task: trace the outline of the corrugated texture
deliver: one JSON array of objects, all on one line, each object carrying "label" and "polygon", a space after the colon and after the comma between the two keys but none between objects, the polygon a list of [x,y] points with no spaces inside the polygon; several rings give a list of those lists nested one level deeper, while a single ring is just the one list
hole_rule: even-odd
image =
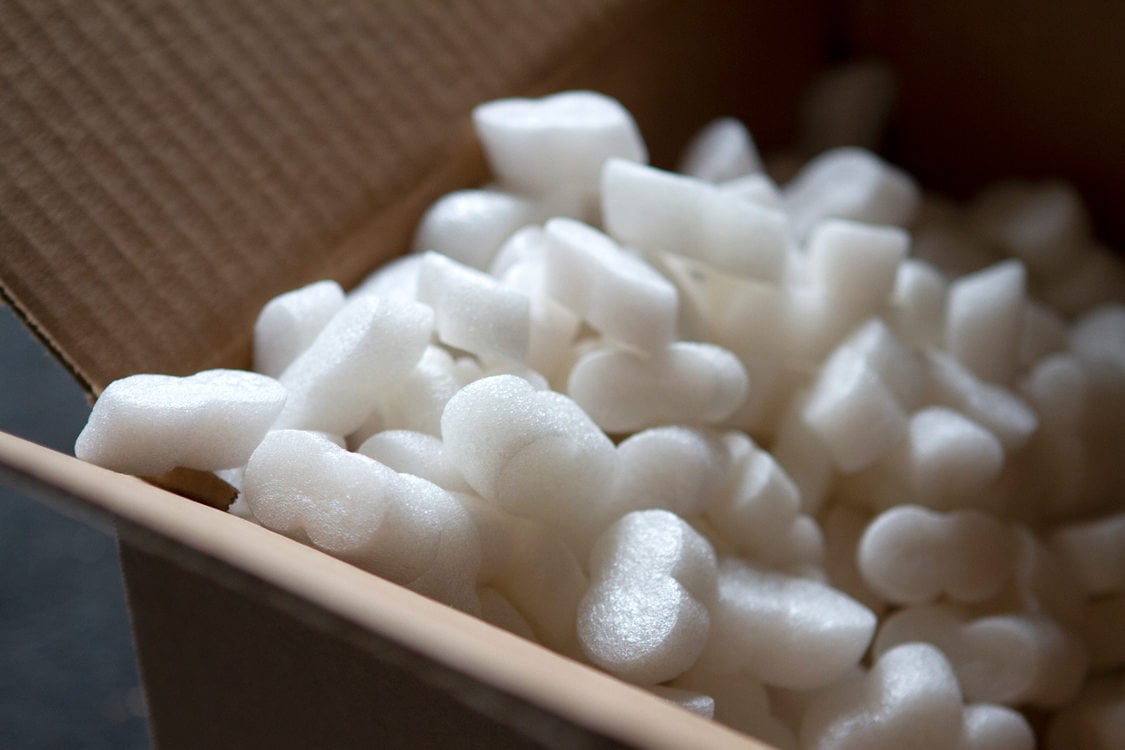
[{"label": "corrugated texture", "polygon": [[449,127],[481,99],[527,89],[583,47],[593,48],[662,4],[632,0],[451,0],[319,3],[234,1],[125,3],[12,0],[0,5],[0,277],[4,292],[94,390],[116,377],[139,370],[181,372],[230,362],[246,350],[249,326],[264,298],[332,267],[343,282],[354,281],[363,266],[345,239],[439,166],[480,173],[471,156],[448,162],[465,141],[464,128]]}]

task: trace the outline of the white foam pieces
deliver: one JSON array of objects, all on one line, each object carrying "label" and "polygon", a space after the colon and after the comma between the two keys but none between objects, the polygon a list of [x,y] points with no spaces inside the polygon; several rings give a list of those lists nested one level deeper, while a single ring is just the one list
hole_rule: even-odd
[{"label": "white foam pieces", "polygon": [[686,710],[709,719],[714,718],[715,710],[715,701],[711,696],[701,693],[663,685],[656,685],[648,688],[653,694]]},{"label": "white foam pieces", "polygon": [[533,642],[537,641],[533,630],[526,620],[503,594],[490,587],[482,587],[476,592],[480,603],[480,617],[487,622]]},{"label": "white foam pieces", "polygon": [[481,379],[463,388],[447,403],[441,423],[446,454],[477,493],[516,514],[575,529],[594,523],[611,480],[616,450],[608,438],[573,401],[559,393],[537,391],[523,379],[508,374]]},{"label": "white foam pieces", "polygon": [[966,701],[1004,704],[1009,706],[1030,705],[1046,708],[1058,707],[1070,701],[1079,691],[1086,673],[1087,656],[1081,644],[1051,619],[1039,615],[1009,614],[972,618],[957,608],[945,603],[900,610],[883,621],[873,646],[875,658],[902,643],[927,642],[941,650],[950,662]]},{"label": "white foam pieces", "polygon": [[937,648],[921,642],[902,645],[883,654],[868,673],[845,681],[816,700],[805,713],[800,730],[801,747],[813,750],[897,750],[908,747],[917,750],[937,750],[957,747],[962,730],[962,702],[956,678],[948,662]]},{"label": "white foam pieces", "polygon": [[675,339],[678,298],[675,287],[649,265],[623,250],[610,238],[590,226],[572,220],[556,218],[548,221],[545,226],[548,249],[544,270],[545,292],[591,325],[611,338],[644,351],[654,351],[665,347]]},{"label": "white foam pieces", "polygon": [[439,518],[440,538],[434,560],[423,573],[405,585],[413,591],[475,616],[481,614],[481,603],[476,590],[483,556],[481,540],[474,521],[462,496],[447,492],[421,478],[408,474],[399,474],[399,483],[411,491],[417,504],[424,504],[424,511]]},{"label": "white foam pieces", "polygon": [[975,201],[970,219],[972,228],[987,240],[999,246],[1005,253],[1021,259],[1038,276],[1050,276],[1063,270],[1075,260],[1076,251],[1080,250],[1089,233],[1089,219],[1077,191],[1067,183],[1049,181],[1036,184],[1000,183],[984,191]]},{"label": "white foam pieces", "polygon": [[567,391],[598,425],[608,432],[626,432],[663,424],[715,424],[730,416],[745,399],[749,385],[745,370],[737,358],[727,350],[711,344],[688,342],[678,342],[655,354],[647,355],[616,348],[595,350],[581,357],[571,371],[567,384]]},{"label": "white foam pieces", "polygon": [[927,371],[920,359],[892,331],[884,321],[874,317],[854,331],[843,344],[860,354],[872,368],[903,408],[909,410],[916,408],[924,398],[927,382]]},{"label": "white foam pieces", "polygon": [[1060,561],[1072,574],[1087,594],[1093,596],[1125,592],[1125,511],[1090,521],[1068,524],[1053,532],[1050,537],[1050,546]]},{"label": "white foam pieces", "polygon": [[694,664],[707,641],[710,624],[708,605],[715,600],[716,561],[711,545],[681,518],[667,511],[658,509],[630,512],[606,530],[593,547],[590,559],[591,585],[579,606],[577,628],[582,649],[592,662],[622,678],[645,686],[676,678]]},{"label": "white foam pieces", "polygon": [[74,447],[76,457],[120,472],[141,475],[158,475],[179,467],[208,470],[233,468],[244,465],[286,403],[286,388],[269,376],[233,370],[209,370],[185,377],[149,374],[134,375],[114,381],[101,393]]},{"label": "white foam pieces", "polygon": [[808,162],[793,180],[783,187],[783,195],[791,227],[798,237],[804,237],[819,222],[827,218],[847,219],[875,224],[906,226],[913,216],[919,200],[918,187],[907,174],[883,161],[870,152],[855,148],[840,148],[827,151]]},{"label": "white foam pieces", "polygon": [[365,295],[351,299],[324,328],[313,343],[286,369],[280,380],[291,394],[274,427],[317,430],[344,436],[353,432],[376,407],[381,392],[411,371],[424,353],[433,327],[433,313],[429,307],[416,303],[396,302]]},{"label": "white foam pieces", "polygon": [[497,100],[480,105],[473,111],[473,121],[493,174],[507,187],[518,192],[540,194],[564,190],[591,194],[596,193],[603,163],[613,157],[641,162],[647,161],[647,151],[631,115],[616,100],[596,92],[574,91],[547,96],[537,100],[513,98]]},{"label": "white foam pieces", "polygon": [[945,323],[945,345],[949,352],[978,377],[991,382],[1006,383],[1010,381],[1015,370],[1026,301],[1026,271],[1020,261],[1008,260],[954,281],[950,287]]},{"label": "white foam pieces", "polygon": [[831,585],[871,609],[877,615],[881,616],[886,608],[886,602],[871,590],[863,579],[858,566],[858,547],[871,518],[866,512],[841,504],[837,504],[825,514],[822,526],[825,543],[825,568]]},{"label": "white foam pieces", "polygon": [[457,261],[476,268],[487,268],[501,244],[516,230],[538,219],[536,207],[530,200],[498,190],[463,190],[447,194],[431,205],[423,216],[415,232],[413,243],[414,250],[420,252],[435,250]]},{"label": "white foam pieces", "polygon": [[753,173],[721,183],[719,187],[722,191],[766,208],[777,210],[783,210],[783,204],[780,190],[770,177],[764,173]]},{"label": "white foam pieces", "polygon": [[617,464],[612,493],[612,505],[619,513],[650,508],[663,508],[685,518],[691,518],[700,514],[721,488],[728,461],[725,448],[717,436],[695,429],[678,426],[667,426],[640,431],[621,442],[617,448]]},{"label": "white foam pieces", "polygon": [[392,259],[368,275],[348,296],[352,297],[370,295],[392,299],[415,301],[417,293],[417,277],[423,257],[416,252]]},{"label": "white foam pieces", "polygon": [[797,750],[797,742],[794,733],[772,713],[771,699],[762,683],[752,675],[746,672],[730,673],[719,673],[693,668],[673,682],[676,687],[703,693],[712,697],[714,701],[714,718],[732,728],[767,743],[778,750]]},{"label": "white foam pieces", "polygon": [[903,505],[885,511],[869,525],[862,538],[858,552],[859,567],[865,581],[872,590],[887,601],[900,604],[922,604],[931,602],[943,595],[961,602],[980,602],[996,595],[1012,578],[1015,565],[1015,539],[1009,526],[989,515],[975,510],[961,510],[943,513],[912,505]]},{"label": "white foam pieces", "polygon": [[783,417],[771,450],[777,461],[785,470],[800,490],[803,511],[814,514],[820,507],[828,493],[836,474],[832,455],[819,436],[804,418],[804,409],[808,399],[803,392],[793,399],[789,408]]},{"label": "white foam pieces", "polygon": [[762,164],[752,137],[744,124],[736,118],[724,117],[713,120],[696,133],[688,144],[679,164],[678,172],[713,183],[720,183],[761,172]]},{"label": "white foam pieces", "polygon": [[666,252],[691,257],[722,271],[769,281],[779,281],[785,269],[788,241],[784,214],[730,194],[704,181],[621,160],[611,160],[606,164],[602,179],[602,216],[608,233],[624,245],[650,253]]},{"label": "white foam pieces", "polygon": [[277,378],[291,362],[310,345],[327,323],[344,306],[345,296],[340,284],[326,279],[274,297],[262,309],[255,323],[253,360],[255,371]]},{"label": "white foam pieces", "polygon": [[1035,734],[1026,719],[1019,712],[1007,707],[988,704],[974,704],[964,706],[961,738],[957,750],[1033,750],[1036,746]]},{"label": "white foam pieces", "polygon": [[458,471],[448,460],[441,440],[433,435],[409,430],[389,430],[375,433],[358,447],[357,452],[376,460],[397,472],[418,476],[452,492],[469,492],[470,488]]},{"label": "white foam pieces", "polygon": [[985,428],[954,410],[944,407],[930,407],[916,412],[910,417],[903,467],[907,484],[914,502],[936,508],[951,508],[979,503],[984,491],[998,476],[1004,464],[1004,451],[999,439]]},{"label": "white foam pieces", "polygon": [[1057,431],[1075,431],[1081,428],[1087,405],[1087,376],[1080,360],[1074,355],[1059,353],[1045,356],[1036,363],[1021,381],[1019,390],[1036,410],[1043,429]]},{"label": "white foam pieces", "polygon": [[530,300],[526,295],[501,283],[493,277],[435,252],[427,252],[423,257],[418,279],[418,301],[434,308],[436,333],[442,342],[480,356],[522,362],[527,359],[530,335]]},{"label": "white foam pieces", "polygon": [[862,354],[848,347],[840,347],[824,365],[802,411],[802,418],[823,443],[838,469],[844,472],[856,472],[870,465],[904,438],[908,426],[905,412]]},{"label": "white foam pieces", "polygon": [[1024,446],[1040,426],[1035,411],[1023,400],[1003,387],[982,381],[947,353],[929,349],[925,356],[928,372],[928,386],[927,401],[955,409],[994,433],[1008,452],[1015,452]]},{"label": "white foam pieces", "polygon": [[911,238],[906,231],[896,226],[877,226],[854,221],[833,219],[821,222],[814,226],[808,239],[806,251],[808,256],[807,273],[808,281],[826,295],[863,314],[879,312],[889,299],[893,290],[899,265],[906,256]]},{"label": "white foam pieces", "polygon": [[441,508],[448,505],[448,493],[435,485],[415,477],[400,474],[365,456],[349,452],[327,439],[313,433],[295,430],[270,431],[248,462],[244,482],[244,495],[255,518],[266,527],[300,539],[304,535],[315,546],[399,583],[410,583],[423,574],[434,562],[443,539],[442,523],[447,520]]},{"label": "white foam pieces", "polygon": [[[818,526],[813,522],[810,529],[797,524],[800,518],[809,519],[800,515],[801,505],[799,492],[795,484],[769,453],[757,447],[750,438],[740,433],[729,433],[726,439],[732,454],[727,485],[722,493],[716,495],[707,510],[707,515],[726,540],[741,553],[768,564],[781,565],[792,563],[819,562],[823,552],[823,540]],[[812,539],[806,540],[802,537],[811,533]]]},{"label": "white foam pieces", "polygon": [[916,258],[907,258],[899,265],[891,297],[889,317],[897,333],[906,342],[916,347],[940,345],[944,339],[944,321],[948,282],[943,274],[932,265]]},{"label": "white foam pieces", "polygon": [[[366,422],[352,436],[356,442],[361,442],[377,432],[387,429],[402,429],[423,432],[433,435],[440,435],[440,420],[446,403],[463,385],[452,356],[440,346],[429,345],[416,365],[410,372],[383,391],[378,400],[378,406],[370,425]],[[475,372],[473,380],[480,374]]]},{"label": "white foam pieces", "polygon": [[874,633],[876,618],[870,610],[837,590],[819,582],[759,570],[734,559],[721,561],[719,572],[719,601],[712,613],[711,636],[699,662],[702,669],[728,673],[746,670],[767,684],[796,689],[811,689],[832,683],[858,664]]}]

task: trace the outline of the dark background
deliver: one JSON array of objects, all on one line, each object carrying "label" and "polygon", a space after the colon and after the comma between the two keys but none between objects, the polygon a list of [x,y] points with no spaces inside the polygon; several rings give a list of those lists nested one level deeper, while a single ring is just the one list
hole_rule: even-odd
[{"label": "dark background", "polygon": [[[125,750],[149,747],[143,697],[137,674],[115,538],[69,518],[0,483],[0,748],[108,748]],[[5,305],[0,304],[0,429],[69,454],[90,410],[82,390]]]}]

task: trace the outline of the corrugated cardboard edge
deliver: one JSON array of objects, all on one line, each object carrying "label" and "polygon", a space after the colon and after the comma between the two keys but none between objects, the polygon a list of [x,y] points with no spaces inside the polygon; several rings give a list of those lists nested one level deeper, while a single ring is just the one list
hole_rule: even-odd
[{"label": "corrugated cardboard edge", "polygon": [[[520,701],[628,746],[676,749],[694,747],[763,749],[767,746],[682,710],[622,682],[248,522],[150,486],[140,480],[96,467],[0,432],[0,468],[17,484],[31,485],[35,494],[47,494],[83,515],[114,523],[122,539],[184,566],[196,568],[256,599],[268,598],[273,605],[313,627],[331,630],[325,618],[350,623],[349,637],[361,647],[371,635],[395,643],[404,658],[437,664],[444,673],[434,675],[461,687],[461,697],[474,702],[482,712]],[[497,705],[480,699],[478,680],[505,698]],[[519,716],[506,711],[499,721],[519,720]]]}]

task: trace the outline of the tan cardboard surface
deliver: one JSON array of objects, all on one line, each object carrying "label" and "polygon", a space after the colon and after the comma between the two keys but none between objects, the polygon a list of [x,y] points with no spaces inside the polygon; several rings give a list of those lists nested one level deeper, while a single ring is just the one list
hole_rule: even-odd
[{"label": "tan cardboard surface", "polygon": [[[166,702],[177,694],[177,680],[184,680],[181,694],[188,696],[204,687],[222,692],[224,684],[192,661],[225,652],[213,644],[196,654],[189,647],[191,638],[214,639],[224,616],[222,602],[238,601],[185,590],[183,601],[176,596],[176,585],[233,587],[253,603],[231,609],[232,628],[246,635],[261,626],[261,637],[277,651],[277,658],[307,661],[307,657],[284,655],[284,645],[259,610],[263,603],[279,609],[276,629],[313,628],[326,640],[345,638],[377,661],[392,659],[435,682],[472,703],[478,711],[520,731],[522,721],[542,721],[542,715],[558,716],[601,737],[630,746],[677,749],[686,747],[749,748],[765,747],[714,723],[669,706],[663,701],[608,676],[241,519],[0,432],[0,468],[19,478],[44,484],[79,511],[114,518],[123,541],[142,550],[126,554],[158,561],[160,569],[196,571],[195,579],[148,568],[143,560],[132,568],[130,587],[155,593],[148,599],[131,598],[142,642],[139,649],[145,679]],[[317,691],[314,681],[309,687],[308,701],[331,699],[333,691],[347,688],[346,682]],[[182,723],[187,706],[180,713],[159,702],[156,717]],[[186,736],[207,736],[189,728],[166,728],[174,747]],[[511,715],[513,700],[535,706],[538,713]],[[323,644],[317,650],[341,659],[346,648]],[[261,707],[252,695],[230,698]],[[337,620],[352,624],[345,632],[332,624]],[[318,670],[310,680],[324,680]]]}]

